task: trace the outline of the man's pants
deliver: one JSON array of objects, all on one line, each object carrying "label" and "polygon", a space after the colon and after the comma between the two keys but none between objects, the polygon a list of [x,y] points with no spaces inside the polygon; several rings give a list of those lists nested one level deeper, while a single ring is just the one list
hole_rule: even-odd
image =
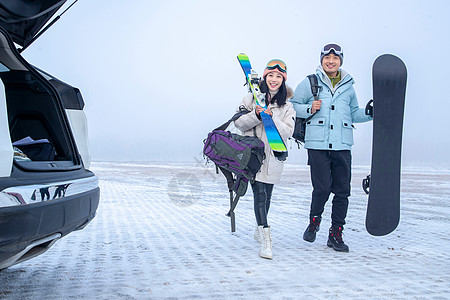
[{"label": "man's pants", "polygon": [[350,150],[335,151],[323,150],[316,150],[308,149],[308,163],[310,166],[311,179],[313,187],[312,199],[310,213],[310,218],[317,216],[322,216],[325,204],[328,200],[330,193],[334,194],[332,202],[332,213],[331,217],[333,226],[344,226],[348,207],[348,198],[350,194],[351,168],[351,154]]}]

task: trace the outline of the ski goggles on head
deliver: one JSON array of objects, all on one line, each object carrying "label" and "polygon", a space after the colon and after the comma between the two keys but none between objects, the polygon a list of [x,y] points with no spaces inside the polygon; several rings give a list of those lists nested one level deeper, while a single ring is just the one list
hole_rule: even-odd
[{"label": "ski goggles on head", "polygon": [[270,61],[267,64],[266,68],[270,70],[277,69],[282,72],[285,73],[287,72],[287,67],[285,63],[282,60],[278,59],[274,59]]},{"label": "ski goggles on head", "polygon": [[337,55],[342,55],[343,53],[342,49],[339,45],[335,44],[329,44],[325,46],[324,46],[321,52],[322,55],[326,55],[330,53],[332,51]]}]

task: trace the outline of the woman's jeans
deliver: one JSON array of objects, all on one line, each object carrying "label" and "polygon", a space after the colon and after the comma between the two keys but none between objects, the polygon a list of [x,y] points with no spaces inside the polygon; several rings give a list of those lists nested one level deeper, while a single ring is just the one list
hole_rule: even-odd
[{"label": "woman's jeans", "polygon": [[269,210],[271,197],[274,185],[257,181],[252,184],[252,188],[254,197],[254,210],[256,219],[258,226],[268,227],[267,219],[267,215]]}]

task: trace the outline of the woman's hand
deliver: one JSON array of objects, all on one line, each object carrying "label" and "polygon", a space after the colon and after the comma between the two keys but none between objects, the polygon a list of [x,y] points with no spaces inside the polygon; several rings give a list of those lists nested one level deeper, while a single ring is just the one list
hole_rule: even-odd
[{"label": "woman's hand", "polygon": [[264,108],[260,107],[262,106],[257,105],[255,109],[257,115],[260,115],[261,112],[264,111]]},{"label": "woman's hand", "polygon": [[258,105],[257,105],[255,109],[257,115],[261,115],[259,114],[264,111],[267,114],[271,116],[273,115],[272,110],[271,112],[270,108],[268,108],[264,109],[264,108]]}]

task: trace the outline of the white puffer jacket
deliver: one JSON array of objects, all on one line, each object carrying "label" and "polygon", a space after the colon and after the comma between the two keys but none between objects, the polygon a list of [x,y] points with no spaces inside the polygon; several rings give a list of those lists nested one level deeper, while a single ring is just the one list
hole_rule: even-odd
[{"label": "white puffer jacket", "polygon": [[[256,176],[256,180],[265,183],[276,184],[280,182],[284,162],[279,161],[274,155],[272,150],[269,145],[262,121],[258,119],[255,110],[256,104],[251,93],[244,97],[240,106],[243,106],[250,111],[250,112],[242,116],[234,122],[235,126],[242,131],[244,135],[251,136],[255,135],[265,143],[265,153],[266,157],[259,171]],[[289,100],[287,100],[285,105],[280,107],[276,104],[270,104],[269,107],[273,114],[272,118],[286,146],[288,138],[292,136],[294,129],[296,112]],[[288,87],[287,88],[288,99],[293,95],[293,91]]]}]

